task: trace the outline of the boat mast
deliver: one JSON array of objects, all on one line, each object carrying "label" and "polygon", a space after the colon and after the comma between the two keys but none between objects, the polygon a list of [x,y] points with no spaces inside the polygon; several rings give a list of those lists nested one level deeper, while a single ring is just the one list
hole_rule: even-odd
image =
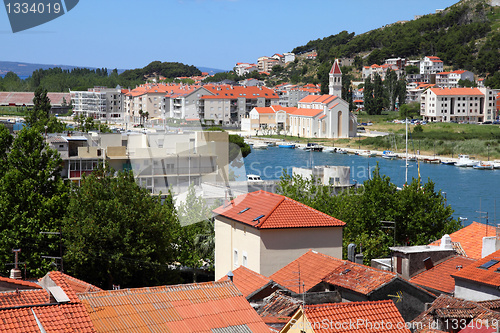
[{"label": "boat mast", "polygon": [[405,184],[407,184],[408,180],[408,120],[406,117],[405,121],[406,127],[406,150],[405,167]]}]

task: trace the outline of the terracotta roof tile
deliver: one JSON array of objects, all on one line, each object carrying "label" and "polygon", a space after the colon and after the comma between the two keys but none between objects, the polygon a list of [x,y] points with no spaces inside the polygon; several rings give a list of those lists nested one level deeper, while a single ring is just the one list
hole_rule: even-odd
[{"label": "terracotta roof tile", "polygon": [[425,288],[429,288],[436,291],[450,294],[454,292],[455,286],[455,282],[451,275],[457,272],[459,267],[463,268],[475,262],[477,260],[461,256],[456,256],[451,258],[450,258],[443,262],[438,264],[429,270],[427,270],[411,278],[409,282],[416,284]]},{"label": "terracotta roof tile", "polygon": [[302,305],[302,301],[296,299],[283,294],[283,293],[278,291],[267,297],[264,299],[264,303],[257,311],[266,323],[273,322],[283,322],[284,317],[285,318],[289,319],[298,309]]},{"label": "terracotta roof tile", "polygon": [[39,285],[33,282],[27,281],[8,278],[4,277],[0,277],[0,283],[3,285],[8,285],[12,287],[12,291],[17,289],[21,290],[32,289],[41,289],[43,288]]},{"label": "terracotta roof tile", "polygon": [[18,306],[26,306],[40,304],[48,304],[50,301],[50,296],[47,290],[41,289],[37,289],[33,290],[25,290],[4,292],[0,292],[0,308],[6,308]]},{"label": "terracotta roof tile", "polygon": [[344,261],[315,251],[310,250],[303,255],[270,276],[271,279],[286,288],[296,293],[302,293],[303,290],[307,291],[323,281],[322,280],[325,276],[344,263]]},{"label": "terracotta roof tile", "polygon": [[37,307],[25,307],[21,308],[0,310],[0,332],[19,333],[39,333],[40,329],[36,320],[38,320],[47,333],[65,333],[69,332],[80,333],[92,333],[96,332],[83,304],[60,304],[58,305],[53,305]]},{"label": "terracotta roof tile", "polygon": [[[271,279],[253,271],[243,266],[241,266],[236,269],[232,271],[233,275],[233,282],[236,287],[240,290],[244,297],[248,297],[250,295],[254,292],[262,288],[272,282]],[[217,281],[226,281],[229,279],[227,275]]]},{"label": "terracotta roof tile", "polygon": [[[496,228],[488,225],[476,222],[474,222],[469,225],[451,234],[450,235],[452,242],[459,243],[464,250],[467,257],[475,259],[481,259],[482,255],[482,237],[495,236],[496,234]],[[437,240],[429,245],[440,245],[441,240]]]},{"label": "terracotta roof tile", "polygon": [[323,110],[319,109],[298,108],[297,108],[296,110],[289,112],[291,116],[298,116],[311,117],[315,117],[323,113]]},{"label": "terracotta roof tile", "polygon": [[476,302],[468,301],[456,298],[443,294],[436,299],[428,309],[413,320],[412,323],[417,323],[419,328],[415,332],[419,333],[424,332],[430,332],[429,329],[436,319],[444,320],[450,318],[456,318],[458,319],[463,318],[468,320],[472,319],[475,320],[484,321],[488,320],[489,323],[500,320],[500,313],[495,312],[490,310]]},{"label": "terracotta roof tile", "polygon": [[[306,305],[304,308],[305,315],[309,323],[312,325],[316,324],[315,333],[345,332],[385,332],[390,333],[411,332],[406,328],[404,320],[392,300],[386,300],[384,301],[362,302],[339,303],[314,305]],[[335,329],[335,323],[347,323],[349,329]],[[351,321],[355,324],[352,326],[348,325]],[[321,325],[326,321],[329,325]],[[380,326],[376,329],[376,324],[385,326]]]},{"label": "terracotta roof tile", "polygon": [[323,279],[325,282],[347,289],[351,290],[364,295],[368,295],[396,278],[396,273],[385,271],[370,267],[345,261],[344,263],[336,268]]},{"label": "terracotta roof tile", "polygon": [[[499,250],[465,267],[461,270],[453,273],[452,276],[457,278],[464,279],[496,287],[500,287],[500,250]],[[482,265],[486,265],[481,268]]]},{"label": "terracotta roof tile", "polygon": [[236,327],[240,326],[249,328],[253,332],[270,332],[262,320],[234,285],[228,281],[181,285],[131,289],[78,294],[86,308],[94,325],[99,332],[149,332],[153,331],[164,332],[217,332],[217,329]]},{"label": "terracotta roof tile", "polygon": [[296,201],[281,195],[270,193],[263,190],[249,193],[239,196],[228,204],[221,206],[213,211],[214,213],[240,222],[259,229],[303,228],[314,227],[344,227],[345,223],[337,219]]},{"label": "terracotta roof tile", "polygon": [[484,96],[484,95],[479,89],[475,88],[430,88],[430,90],[438,96]]},{"label": "terracotta roof tile", "polygon": [[79,293],[87,292],[102,291],[102,289],[93,285],[58,271],[50,271],[47,275],[57,286],[61,287],[68,297],[71,302],[79,302],[78,298],[76,294]]}]

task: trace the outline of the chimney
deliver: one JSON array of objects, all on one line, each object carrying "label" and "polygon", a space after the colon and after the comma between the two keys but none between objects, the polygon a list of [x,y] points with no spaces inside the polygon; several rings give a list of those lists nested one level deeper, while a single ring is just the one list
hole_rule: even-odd
[{"label": "chimney", "polygon": [[232,271],[229,271],[227,275],[230,281],[233,282],[234,275]]},{"label": "chimney", "polygon": [[442,237],[440,247],[444,250],[451,250],[453,249],[451,237],[447,234]]},{"label": "chimney", "polygon": [[14,249],[12,250],[15,254],[15,266],[10,272],[10,278],[12,279],[21,280],[22,278],[21,272],[18,267],[18,253],[22,250],[20,249]]}]

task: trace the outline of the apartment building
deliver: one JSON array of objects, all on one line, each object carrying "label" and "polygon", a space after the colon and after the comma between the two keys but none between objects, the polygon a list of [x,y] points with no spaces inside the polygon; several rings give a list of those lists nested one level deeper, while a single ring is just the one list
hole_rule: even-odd
[{"label": "apartment building", "polygon": [[252,63],[237,63],[235,67],[234,68],[235,73],[239,76],[243,76],[251,72],[259,70],[257,65]]},{"label": "apartment building", "polygon": [[300,86],[288,84],[276,87],[276,91],[279,97],[279,105],[285,107],[296,107],[299,101],[305,97],[309,95],[319,95],[321,91],[320,87],[316,85],[312,84],[308,84],[304,86]]},{"label": "apartment building", "polygon": [[168,86],[164,84],[144,84],[124,94],[124,105],[126,122],[131,123],[135,123],[137,124],[142,122],[141,118],[141,114],[147,113],[147,119],[158,119],[162,117],[161,106],[162,101],[168,90]]},{"label": "apartment building", "polygon": [[199,185],[203,182],[221,182],[227,177],[228,167],[228,134],[224,132],[196,132],[182,135],[161,133],[147,134],[134,133],[120,134],[106,134],[94,135],[86,133],[79,135],[64,135],[50,136],[47,140],[49,146],[59,152],[63,161],[63,167],[61,172],[63,179],[79,184],[83,176],[91,173],[98,168],[99,164],[106,162],[114,169],[118,171],[123,170],[132,171],[138,184],[156,195],[172,190],[176,193],[186,191],[190,184]]},{"label": "apartment building", "polygon": [[72,106],[73,104],[73,111],[78,115],[83,115],[86,117],[91,117],[95,119],[121,123],[125,121],[124,95],[129,91],[122,89],[119,85],[115,88],[99,87],[92,88],[85,91],[70,91]]},{"label": "apartment building", "polygon": [[280,65],[280,60],[270,57],[264,56],[259,58],[257,63],[259,72],[265,72],[269,73],[272,71],[272,67],[276,65]]},{"label": "apartment building", "polygon": [[268,107],[272,104],[277,104],[279,97],[273,90],[263,87],[248,87],[225,85],[206,85],[201,88],[211,93],[200,96],[199,105],[199,113],[200,119],[211,121],[215,124],[222,125],[239,125],[242,118],[248,115],[253,108],[258,107]]},{"label": "apartment building", "polygon": [[199,119],[198,109],[200,96],[207,94],[211,94],[206,89],[202,89],[199,85],[169,84],[167,84],[167,90],[161,101],[160,107],[161,109],[161,117],[164,119],[168,118],[181,119]]},{"label": "apartment building", "polygon": [[481,123],[487,121],[494,121],[496,114],[496,106],[495,99],[499,91],[486,88],[442,88],[429,88],[421,95],[421,114],[425,120],[435,122],[460,122]]},{"label": "apartment building", "polygon": [[380,79],[385,80],[386,75],[389,69],[396,72],[398,78],[403,74],[403,70],[401,70],[397,64],[388,64],[380,65],[374,64],[370,66],[364,66],[362,70],[362,76],[363,80],[366,80],[366,78],[371,77],[373,81],[373,79],[375,74],[377,74],[382,78]]},{"label": "apartment building", "polygon": [[436,74],[442,72],[443,72],[443,62],[439,57],[433,56],[427,56],[421,61],[420,62],[420,74]]},{"label": "apartment building", "polygon": [[460,80],[469,80],[470,82],[474,82],[474,75],[472,72],[464,70],[458,70],[451,72],[441,72],[436,74],[436,83],[439,87],[452,88],[458,88],[460,84],[458,84]]}]

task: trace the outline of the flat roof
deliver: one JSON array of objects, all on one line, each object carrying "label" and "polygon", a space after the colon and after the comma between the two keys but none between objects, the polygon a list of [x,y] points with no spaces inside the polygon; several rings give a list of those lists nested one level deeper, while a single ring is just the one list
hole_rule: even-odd
[{"label": "flat roof", "polygon": [[438,246],[425,245],[421,245],[419,246],[410,246],[394,247],[390,247],[388,248],[392,251],[399,252],[407,254],[414,253],[428,252],[449,251],[454,251],[454,249],[445,249]]}]

